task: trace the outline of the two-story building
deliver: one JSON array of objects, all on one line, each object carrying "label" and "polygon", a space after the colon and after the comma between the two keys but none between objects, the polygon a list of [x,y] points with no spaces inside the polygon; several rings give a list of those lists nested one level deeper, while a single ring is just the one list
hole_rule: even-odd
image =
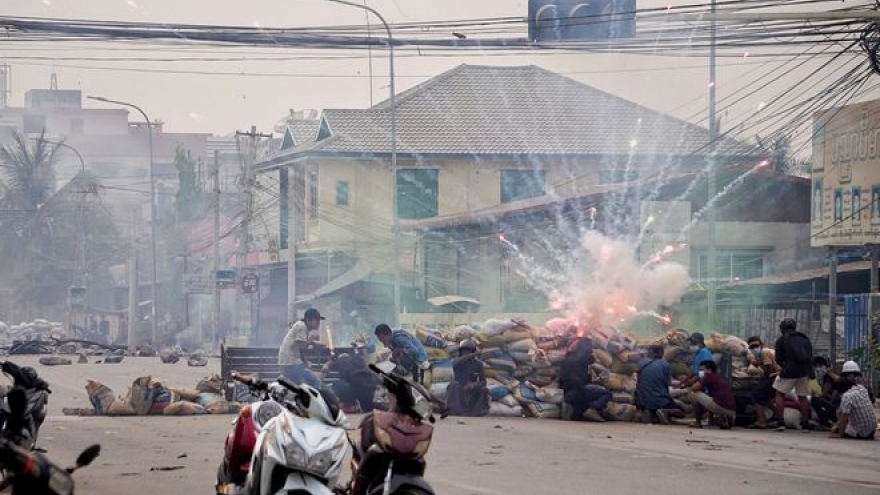
[{"label": "two-story building", "polygon": [[[266,245],[258,245],[260,266],[268,272],[273,300],[263,300],[263,326],[283,326],[286,298],[288,233],[296,242],[296,300],[300,309],[313,304],[339,326],[366,329],[365,322],[392,320],[395,262],[398,271],[403,313],[427,311],[431,296],[454,294],[480,300],[484,311],[532,311],[546,306],[546,299],[528,291],[521,297],[507,298],[509,283],[498,279],[499,268],[488,250],[497,250],[494,221],[504,214],[534,207],[544,211],[543,228],[559,229],[590,224],[595,213],[607,231],[620,235],[639,233],[646,201],[670,203],[655,225],[654,243],[666,242],[691,223],[699,205],[699,179],[705,176],[708,154],[708,130],[535,66],[499,67],[461,65],[396,96],[396,170],[392,170],[391,109],[389,100],[366,109],[327,109],[317,119],[301,122],[285,136],[283,149],[258,164],[258,182],[277,184],[278,223],[266,226]],[[717,146],[717,165],[731,181],[761,163],[754,150],[735,141],[721,140]],[[466,227],[482,217],[479,237],[491,235],[491,243],[449,246],[430,242],[454,225]],[[685,256],[698,262],[706,256],[690,249]],[[686,229],[691,237],[704,227],[697,225]],[[745,255],[767,253],[767,244]],[[673,184],[680,188],[678,195],[666,192]],[[398,239],[395,261],[392,239]],[[395,234],[394,204],[399,228]]]}]

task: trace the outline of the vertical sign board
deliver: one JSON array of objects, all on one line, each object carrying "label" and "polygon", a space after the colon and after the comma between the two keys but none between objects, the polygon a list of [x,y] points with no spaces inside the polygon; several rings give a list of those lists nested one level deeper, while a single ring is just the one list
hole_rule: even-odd
[{"label": "vertical sign board", "polygon": [[811,246],[850,246],[876,243],[880,242],[880,99],[819,112],[814,116],[811,215]]}]

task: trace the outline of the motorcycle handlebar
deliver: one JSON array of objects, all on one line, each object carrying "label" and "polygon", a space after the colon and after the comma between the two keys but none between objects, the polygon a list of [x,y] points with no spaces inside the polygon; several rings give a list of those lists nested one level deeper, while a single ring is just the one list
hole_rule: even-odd
[{"label": "motorcycle handlebar", "polygon": [[238,382],[258,390],[268,390],[268,383],[260,380],[252,376],[247,375],[243,375],[236,373],[232,373],[231,378]]}]

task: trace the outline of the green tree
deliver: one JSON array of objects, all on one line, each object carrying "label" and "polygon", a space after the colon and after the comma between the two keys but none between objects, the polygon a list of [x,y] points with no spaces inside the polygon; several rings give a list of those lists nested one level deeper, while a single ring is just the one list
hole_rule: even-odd
[{"label": "green tree", "polygon": [[196,172],[196,163],[190,152],[179,145],[176,150],[173,163],[178,173],[178,188],[175,198],[175,213],[178,224],[193,220],[202,218],[205,213],[205,209],[208,203],[206,193],[202,190],[201,183],[198,179]]}]

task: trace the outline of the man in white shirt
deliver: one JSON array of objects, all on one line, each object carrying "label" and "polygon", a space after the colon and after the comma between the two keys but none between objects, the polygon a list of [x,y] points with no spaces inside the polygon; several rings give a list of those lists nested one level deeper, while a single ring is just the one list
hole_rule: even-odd
[{"label": "man in white shirt", "polygon": [[284,376],[296,383],[305,383],[316,388],[320,388],[320,383],[316,376],[311,372],[302,360],[302,348],[310,342],[314,342],[320,339],[319,329],[321,320],[325,319],[316,308],[311,308],[306,311],[302,320],[294,322],[290,327],[279,348],[278,363],[281,367],[281,371]]}]

